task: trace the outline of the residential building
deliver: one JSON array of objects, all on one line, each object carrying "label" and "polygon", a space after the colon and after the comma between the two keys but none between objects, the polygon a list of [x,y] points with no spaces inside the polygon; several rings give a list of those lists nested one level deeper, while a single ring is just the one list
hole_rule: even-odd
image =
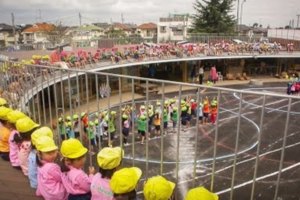
[{"label": "residential building", "polygon": [[0,47],[2,47],[13,46],[13,45],[18,43],[19,37],[19,33],[17,28],[15,28],[15,35],[13,31],[13,26],[8,25],[3,23],[1,23],[0,26]]},{"label": "residential building", "polygon": [[50,33],[56,29],[55,25],[46,23],[37,23],[23,30],[22,34],[23,38],[23,43],[26,45],[34,45],[32,46],[36,49],[45,49],[48,47],[53,45],[49,40],[48,38]]},{"label": "residential building", "polygon": [[188,29],[190,29],[192,25],[192,18],[187,14],[174,14],[167,17],[160,18],[157,27],[157,42],[173,41],[177,41],[184,40],[187,38]]},{"label": "residential building", "polygon": [[82,25],[84,26],[76,27],[72,27],[67,30],[65,35],[71,37],[72,45],[72,46],[77,47],[94,47],[98,45],[98,39],[103,36],[105,35],[105,34],[104,30],[100,27],[93,25]]},{"label": "residential building", "polygon": [[136,29],[137,31],[137,26],[134,24],[126,24],[118,23],[114,23],[112,27],[114,28],[112,29],[119,31],[117,30],[124,32],[125,36],[129,37],[130,36],[135,35]]},{"label": "residential building", "polygon": [[137,28],[137,33],[145,40],[151,42],[155,41],[154,40],[154,38],[156,43],[157,37],[156,39],[157,35],[157,25],[154,23],[146,23],[139,25]]}]

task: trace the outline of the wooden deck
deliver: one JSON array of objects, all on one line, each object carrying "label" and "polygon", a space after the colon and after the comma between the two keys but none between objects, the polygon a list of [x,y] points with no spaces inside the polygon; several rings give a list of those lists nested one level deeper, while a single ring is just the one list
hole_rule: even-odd
[{"label": "wooden deck", "polygon": [[43,198],[37,198],[35,194],[35,190],[30,187],[29,183],[28,178],[23,175],[22,171],[15,169],[11,166],[9,162],[4,161],[0,158],[0,200],[40,200]]}]

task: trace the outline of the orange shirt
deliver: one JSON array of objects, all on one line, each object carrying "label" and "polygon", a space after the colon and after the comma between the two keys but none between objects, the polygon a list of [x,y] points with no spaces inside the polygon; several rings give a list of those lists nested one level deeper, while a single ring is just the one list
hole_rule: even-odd
[{"label": "orange shirt", "polygon": [[154,124],[155,126],[159,126],[161,122],[161,121],[160,117],[156,118],[155,116],[154,119]]},{"label": "orange shirt", "polygon": [[203,107],[203,113],[210,113],[210,105],[209,104],[205,104]]},{"label": "orange shirt", "polygon": [[9,142],[10,132],[11,134],[10,130],[3,126],[1,127],[0,128],[0,152],[9,152]]}]

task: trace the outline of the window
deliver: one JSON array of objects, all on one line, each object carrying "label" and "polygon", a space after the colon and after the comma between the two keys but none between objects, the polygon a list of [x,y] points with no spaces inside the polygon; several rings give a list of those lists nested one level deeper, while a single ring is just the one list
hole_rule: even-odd
[{"label": "window", "polygon": [[160,26],[160,32],[162,33],[166,33],[166,26]]}]

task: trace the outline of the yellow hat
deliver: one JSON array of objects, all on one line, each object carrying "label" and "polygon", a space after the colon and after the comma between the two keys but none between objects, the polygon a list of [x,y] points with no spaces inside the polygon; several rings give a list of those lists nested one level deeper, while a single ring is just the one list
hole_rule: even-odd
[{"label": "yellow hat", "polygon": [[27,117],[23,112],[16,110],[13,111],[8,113],[7,118],[10,123],[15,124],[17,120],[21,119],[22,118]]},{"label": "yellow hat", "polygon": [[105,147],[98,153],[97,158],[98,165],[103,169],[104,169],[108,170],[113,169],[119,166],[124,155],[124,151],[119,147],[112,148],[108,147]]},{"label": "yellow hat", "polygon": [[39,126],[39,124],[37,124],[32,120],[28,117],[27,117],[17,120],[16,124],[16,128],[19,133],[25,133],[30,131],[35,128]]},{"label": "yellow hat", "polygon": [[53,151],[58,149],[58,148],[55,144],[53,139],[47,136],[40,136],[42,137],[38,137],[37,141],[36,139],[36,144],[35,144],[38,151],[44,152],[48,152]]},{"label": "yellow hat", "polygon": [[114,194],[122,194],[130,192],[134,190],[142,174],[142,172],[139,168],[133,167],[129,168],[124,168],[120,170],[115,172],[112,177],[110,182],[110,186]]},{"label": "yellow hat", "polygon": [[147,180],[146,184],[144,185],[144,189],[143,189],[145,200],[168,200],[172,195],[173,191],[175,187],[175,183],[169,181],[164,178],[165,177],[160,176],[156,176]]},{"label": "yellow hat", "polygon": [[0,106],[4,106],[7,105],[7,101],[3,98],[0,98]]},{"label": "yellow hat", "polygon": [[60,151],[61,151],[62,156],[67,158],[72,159],[78,158],[82,156],[87,153],[88,149],[84,147],[80,141],[76,139],[72,138],[63,141],[61,147]]},{"label": "yellow hat", "polygon": [[0,109],[0,119],[3,120],[8,120],[7,115],[14,110],[11,109],[3,106],[1,106]]},{"label": "yellow hat", "polygon": [[199,187],[197,188],[196,188],[189,190],[185,198],[185,200],[217,200],[219,199],[218,195],[217,195],[213,193],[212,193],[205,188],[203,187]]},{"label": "yellow hat", "polygon": [[48,127],[44,126],[44,127],[39,128],[32,133],[31,136],[31,140],[33,145],[36,145],[36,141],[37,141],[39,137],[43,136],[47,136],[53,139],[53,134],[52,130]]}]

